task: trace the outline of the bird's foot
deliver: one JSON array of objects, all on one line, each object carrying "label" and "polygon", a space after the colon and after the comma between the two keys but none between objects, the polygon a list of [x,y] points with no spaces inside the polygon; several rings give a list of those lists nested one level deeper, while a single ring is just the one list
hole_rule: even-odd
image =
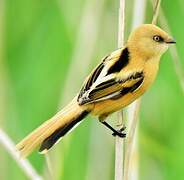
[{"label": "bird's foot", "polygon": [[116,130],[115,133],[114,131],[112,135],[114,136],[118,136],[122,138],[126,137],[126,133],[122,133],[126,128],[127,127],[123,127],[119,130]]}]

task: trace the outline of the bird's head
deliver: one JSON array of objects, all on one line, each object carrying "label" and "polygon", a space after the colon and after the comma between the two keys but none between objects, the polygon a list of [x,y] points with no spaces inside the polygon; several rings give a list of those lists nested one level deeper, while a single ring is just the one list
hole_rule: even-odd
[{"label": "bird's head", "polygon": [[169,44],[176,43],[174,39],[171,37],[164,31],[158,27],[152,24],[143,24],[134,30],[131,34],[128,40],[128,47],[132,48],[132,52],[133,51],[147,58],[149,58],[157,56],[161,56],[168,48]]}]

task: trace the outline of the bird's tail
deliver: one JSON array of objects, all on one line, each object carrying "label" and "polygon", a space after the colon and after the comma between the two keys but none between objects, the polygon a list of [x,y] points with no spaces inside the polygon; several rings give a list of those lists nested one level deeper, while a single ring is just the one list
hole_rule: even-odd
[{"label": "bird's tail", "polygon": [[18,143],[16,147],[17,149],[20,153],[21,157],[25,157],[31,153],[37,146],[41,145],[39,151],[41,153],[45,153],[63,136],[78,124],[79,124],[82,119],[89,113],[89,111],[83,107],[78,105],[76,98],[74,98],[71,103],[59,112],[53,117],[47,121],[45,122],[26,137],[19,143]]}]

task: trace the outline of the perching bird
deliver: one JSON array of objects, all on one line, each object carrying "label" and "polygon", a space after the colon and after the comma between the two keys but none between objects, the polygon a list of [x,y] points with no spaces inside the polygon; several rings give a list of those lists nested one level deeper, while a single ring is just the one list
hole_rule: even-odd
[{"label": "perching bird", "polygon": [[157,26],[150,24],[144,24],[137,28],[131,33],[125,46],[113,52],[105,57],[86,79],[80,91],[69,104],[53,117],[44,123],[21,141],[16,147],[20,152],[21,156],[27,156],[39,145],[41,145],[39,149],[40,153],[45,153],[59,140],[77,125],[89,114],[93,115],[98,117],[99,121],[112,130],[114,135],[117,135],[121,137],[125,137],[124,133],[111,127],[105,120],[108,115],[123,108],[131,103],[143,94],[148,89],[155,79],[157,74],[161,55],[168,49],[169,44],[175,43],[174,39],[172,38],[165,32]]}]

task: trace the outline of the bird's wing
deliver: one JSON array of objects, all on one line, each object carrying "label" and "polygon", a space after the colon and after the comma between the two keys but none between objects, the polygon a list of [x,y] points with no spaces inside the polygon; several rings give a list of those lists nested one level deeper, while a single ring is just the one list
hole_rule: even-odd
[{"label": "bird's wing", "polygon": [[117,79],[117,74],[128,64],[129,58],[128,50],[129,49],[125,48],[124,49],[120,49],[112,53],[108,56],[105,57],[102,61],[87,78],[78,96],[78,103],[81,105],[89,103],[98,102],[103,100],[112,99],[118,98],[125,94],[129,92],[132,92],[139,87],[143,80],[143,73],[141,72],[135,72],[127,73],[125,77],[122,79]]}]

